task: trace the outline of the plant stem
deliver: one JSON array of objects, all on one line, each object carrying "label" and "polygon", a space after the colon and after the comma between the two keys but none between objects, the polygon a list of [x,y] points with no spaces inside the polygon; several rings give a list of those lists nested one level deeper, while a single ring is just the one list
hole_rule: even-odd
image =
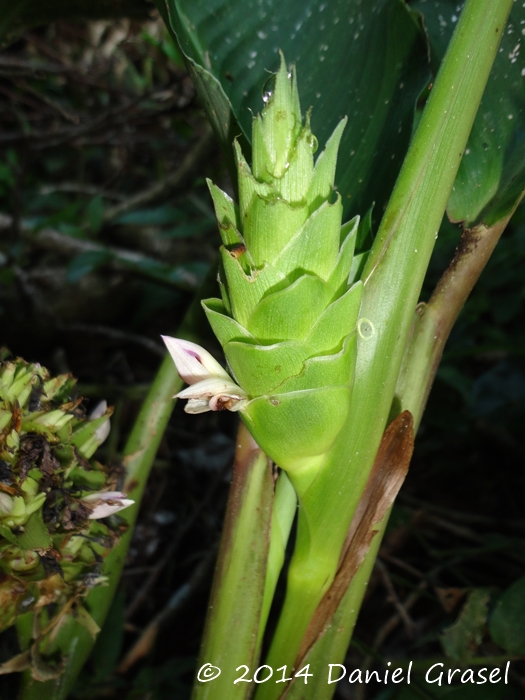
[{"label": "plant stem", "polygon": [[397,383],[396,394],[402,409],[408,408],[419,421],[423,413],[447,339],[458,316],[516,208],[518,203],[508,216],[490,227],[480,224],[464,231],[454,258],[440,280],[428,304],[420,306],[416,312],[412,333]]},{"label": "plant stem", "polygon": [[[271,463],[255,442],[242,422],[239,428],[232,482],[204,636],[198,666],[199,672],[192,696],[193,700],[205,700],[220,697],[236,700],[246,699],[251,691],[250,683],[233,684],[240,674],[236,669],[243,664],[253,670],[259,651],[259,629],[266,575],[266,569],[272,519],[273,487]],[[222,670],[221,676],[210,682],[202,682],[208,677],[202,669],[211,665]]]},{"label": "plant stem", "polygon": [[[308,512],[310,540],[307,544],[313,556],[324,553],[319,565],[333,578],[346,533],[366,483],[390,410],[413,315],[448,198],[490,71],[512,0],[468,0],[465,6],[391,197],[363,275],[365,287],[360,315],[371,323],[372,332],[358,339],[357,365],[348,421],[330,452],[326,464],[302,499],[300,514]],[[280,625],[267,658],[270,665],[293,665],[301,639],[293,634],[293,611],[314,610],[323,594],[322,588],[313,591],[309,581],[313,563],[303,558],[299,541],[300,558],[306,562],[292,567],[295,577],[304,570],[304,587],[294,586],[287,595],[282,613],[287,629]],[[259,688],[257,700],[268,700],[278,697],[281,691],[274,685],[266,684]],[[331,564],[326,563],[327,542],[332,554]]]}]

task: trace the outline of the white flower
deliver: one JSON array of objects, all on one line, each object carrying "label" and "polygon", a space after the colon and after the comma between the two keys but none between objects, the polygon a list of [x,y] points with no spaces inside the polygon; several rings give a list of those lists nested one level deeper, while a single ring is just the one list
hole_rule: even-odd
[{"label": "white flower", "polygon": [[[95,432],[94,437],[99,447],[106,439],[110,432],[111,426],[109,416],[108,416],[107,420],[100,425]],[[102,400],[94,407],[88,417],[90,421],[100,418],[106,414],[108,406],[106,401]]]},{"label": "white flower", "polygon": [[128,507],[134,503],[134,501],[126,498],[126,494],[121,492],[96,492],[83,497],[81,500],[91,507],[95,504],[93,509],[89,516],[89,519],[98,519],[107,517]]},{"label": "white flower", "polygon": [[184,411],[194,414],[210,411],[225,410],[236,411],[241,410],[247,402],[247,395],[238,385],[234,383],[229,375],[213,357],[205,349],[194,343],[185,340],[162,336],[181,378],[190,386],[177,394],[174,398],[189,399]]}]

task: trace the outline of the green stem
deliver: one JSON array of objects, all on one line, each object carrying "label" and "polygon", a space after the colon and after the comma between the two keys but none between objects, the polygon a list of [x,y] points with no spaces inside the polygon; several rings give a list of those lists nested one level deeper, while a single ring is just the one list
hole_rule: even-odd
[{"label": "green stem", "polygon": [[[226,697],[230,700],[244,700],[252,690],[249,683],[234,683],[241,673],[235,670],[243,664],[253,670],[259,651],[259,632],[272,518],[273,492],[273,479],[269,460],[256,444],[245,426],[240,423],[232,482],[205,632],[198,665],[199,671],[192,696],[192,700],[203,700]],[[222,670],[220,676],[210,681],[213,671],[209,664]]]},{"label": "green stem", "polygon": [[277,583],[285,558],[285,553],[290,533],[297,508],[297,498],[295,490],[284,470],[280,474],[276,483],[271,527],[270,542],[265,585],[259,632],[259,649],[261,644]]},{"label": "green stem", "polygon": [[518,203],[508,216],[489,227],[481,224],[464,231],[455,256],[440,280],[428,304],[422,305],[417,309],[409,344],[404,357],[396,388],[396,394],[402,411],[407,407],[417,419],[416,427],[423,413],[447,339],[458,316],[516,208]]},{"label": "green stem", "polygon": [[[319,563],[329,577],[333,577],[348,528],[362,493],[386,424],[414,312],[447,201],[486,84],[512,0],[468,0],[459,21],[388,205],[363,276],[365,287],[360,317],[369,319],[373,331],[358,339],[357,366],[348,421],[328,456],[327,462],[302,499],[300,517],[308,517],[309,549],[315,556],[319,551],[324,556]],[[305,585],[289,588],[283,610],[283,622],[273,640],[268,659],[270,665],[293,665],[301,640],[300,634],[293,634],[294,611],[316,608],[324,592],[322,586],[313,591],[310,580],[312,561],[293,567],[295,578],[303,568]],[[258,689],[257,700],[269,700],[279,696],[278,687],[265,684]],[[331,563],[326,563],[327,548],[331,555]]]}]

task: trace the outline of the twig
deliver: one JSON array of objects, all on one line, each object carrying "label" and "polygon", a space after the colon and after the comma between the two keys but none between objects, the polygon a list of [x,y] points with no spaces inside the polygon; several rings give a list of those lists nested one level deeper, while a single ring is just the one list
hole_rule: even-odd
[{"label": "twig", "polygon": [[[33,145],[34,148],[48,148],[54,146],[60,145],[66,141],[85,134],[112,118],[119,117],[123,114],[132,110],[144,97],[144,95],[128,101],[124,104],[109,109],[95,117],[90,121],[71,127],[66,127],[45,131],[33,131],[29,133],[20,132],[8,133],[0,133],[0,142],[9,143],[26,142]],[[21,93],[20,98],[25,97]],[[41,103],[36,103],[38,107]]]},{"label": "twig", "polygon": [[187,582],[178,588],[169,600],[165,607],[153,618],[127,653],[117,669],[117,673],[124,674],[138,661],[149,653],[155,642],[161,628],[181,610],[193,593],[207,576],[216,558],[218,546],[217,542],[207,553],[195,568]]},{"label": "twig", "polygon": [[61,105],[49,97],[48,95],[33,88],[23,79],[16,80],[16,83],[19,88],[27,92],[43,102],[57,112],[66,119],[76,125],[78,125],[80,121],[79,115],[70,112]]},{"label": "twig", "polygon": [[180,542],[183,537],[193,525],[197,518],[206,507],[212,498],[218,486],[224,478],[226,472],[231,466],[228,462],[224,468],[217,473],[203,498],[183,524],[174,535],[170,543],[166,548],[163,556],[157,563],[131,602],[126,611],[125,619],[130,620],[147,598],[151,589],[157,580],[164,568],[172,559],[174,554],[177,549]]},{"label": "twig", "polygon": [[77,332],[104,336],[116,340],[140,345],[156,355],[163,358],[166,353],[165,348],[155,341],[144,336],[119,330],[119,329],[97,324],[76,323],[66,324],[61,326],[61,330],[68,332]]},{"label": "twig", "polygon": [[[446,518],[461,522],[469,523],[473,525],[492,527],[500,526],[503,520],[488,516],[453,510],[453,509],[441,506],[417,498],[407,493],[401,492],[398,499],[422,510],[433,512]],[[525,520],[504,520],[512,528],[516,528],[525,529]]]},{"label": "twig", "polygon": [[[379,649],[388,637],[400,623],[401,617],[398,611],[381,627],[374,638],[373,647],[374,650]],[[403,601],[402,606],[407,613],[415,604],[428,586],[427,581],[421,581],[413,592]],[[374,659],[373,654],[368,654],[363,661],[361,668],[363,672],[369,669]],[[366,691],[366,685],[359,685],[356,690],[356,695],[355,700],[364,700]],[[376,565],[379,563],[376,559]]]},{"label": "twig", "polygon": [[102,188],[84,183],[76,182],[66,182],[58,184],[41,186],[38,190],[39,195],[48,195],[57,192],[63,192],[85,194],[92,196],[100,195],[107,199],[122,200],[126,198],[122,193],[106,190]]},{"label": "twig", "polygon": [[0,67],[11,68],[19,68],[27,71],[31,74],[35,74],[40,72],[57,73],[69,72],[75,70],[73,67],[54,64],[49,62],[28,60],[6,55],[2,55],[0,58]]},{"label": "twig", "polygon": [[172,267],[157,260],[127,249],[106,246],[86,240],[74,238],[60,233],[53,229],[47,228],[41,230],[34,239],[37,244],[50,249],[57,250],[67,255],[75,255],[88,252],[104,254],[109,257],[108,262],[114,269],[121,270],[131,268],[140,273],[161,280],[166,284],[184,289],[194,290],[200,282],[197,276],[182,267]]},{"label": "twig", "polygon": [[393,564],[413,575],[421,579],[424,578],[424,574],[422,572],[408,564],[402,560],[390,554],[382,549],[379,553],[380,558]]},{"label": "twig", "polygon": [[393,604],[397,611],[400,618],[403,622],[408,635],[410,638],[414,638],[415,624],[408,614],[406,609],[399,599],[391,580],[387,569],[383,562],[378,559],[376,562],[376,566],[380,574],[383,583],[388,593],[388,600]]},{"label": "twig", "polygon": [[179,168],[159,182],[157,182],[150,187],[138,193],[121,203],[107,209],[104,213],[104,220],[109,221],[124,213],[157,199],[168,191],[176,188],[184,182],[189,174],[203,158],[208,152],[210,147],[213,142],[213,133],[211,128],[207,122],[204,127],[202,135],[192,149],[188,152]]}]

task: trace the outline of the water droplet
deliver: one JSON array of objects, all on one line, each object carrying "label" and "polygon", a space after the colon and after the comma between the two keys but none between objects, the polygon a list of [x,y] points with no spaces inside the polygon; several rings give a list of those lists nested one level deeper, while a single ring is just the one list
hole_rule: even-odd
[{"label": "water droplet", "polygon": [[257,55],[257,51],[250,51],[249,55],[252,59],[256,57]]},{"label": "water droplet", "polygon": [[257,36],[262,40],[266,39],[267,38],[267,34],[263,31],[261,31],[261,30],[257,32]]}]

